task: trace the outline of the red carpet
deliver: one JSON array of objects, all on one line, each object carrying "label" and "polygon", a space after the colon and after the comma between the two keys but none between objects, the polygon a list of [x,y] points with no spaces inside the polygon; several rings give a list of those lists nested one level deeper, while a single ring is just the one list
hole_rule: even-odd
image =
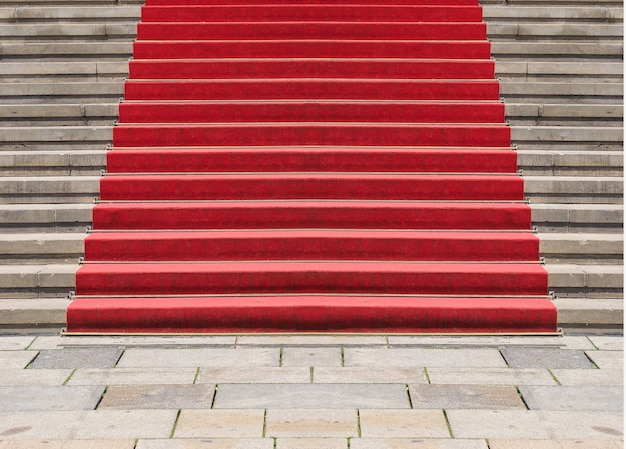
[{"label": "red carpet", "polygon": [[85,240],[85,263],[77,273],[77,296],[68,309],[68,333],[328,332],[533,333],[556,332],[556,309],[547,297],[547,273],[539,261],[539,240],[530,232],[531,217],[505,117],[480,7],[475,0],[259,0],[149,0],[143,10],[111,151],[107,155],[107,174],[101,179],[101,200],[93,212],[94,231]]}]

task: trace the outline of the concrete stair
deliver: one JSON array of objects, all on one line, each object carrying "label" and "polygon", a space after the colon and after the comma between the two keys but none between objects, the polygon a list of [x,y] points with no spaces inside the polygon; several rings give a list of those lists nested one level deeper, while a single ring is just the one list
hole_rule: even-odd
[{"label": "concrete stair", "polygon": [[[106,147],[110,142],[134,40],[141,2],[134,0],[26,0],[4,2],[0,8],[0,121],[0,227],[3,233],[0,243],[0,307],[3,325],[16,326],[42,324],[63,325],[67,293],[75,288],[75,276],[85,234],[91,222],[91,207],[98,196],[99,176],[105,164]],[[593,2],[588,0],[538,2],[531,0],[501,2],[484,1],[484,13],[508,117],[525,179],[526,195],[533,208],[533,222],[539,233],[542,255],[546,258],[550,287],[556,293],[562,326],[621,324],[623,279],[622,256],[623,241],[622,62],[622,2],[610,0]]]}]

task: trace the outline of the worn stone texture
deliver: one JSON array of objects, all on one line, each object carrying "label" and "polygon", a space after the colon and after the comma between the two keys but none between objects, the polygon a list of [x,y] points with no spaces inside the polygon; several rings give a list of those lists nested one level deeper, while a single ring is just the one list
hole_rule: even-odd
[{"label": "worn stone texture", "polygon": [[428,374],[431,384],[453,384],[516,385],[557,385],[547,369],[523,369],[501,368],[445,368],[435,367],[428,369]]},{"label": "worn stone texture", "polygon": [[60,386],[66,381],[72,372],[72,369],[41,369],[37,370],[23,369],[0,369],[0,386],[8,387],[10,386],[21,387],[44,386]]},{"label": "worn stone texture", "polygon": [[497,349],[442,349],[420,348],[375,349],[367,348],[344,348],[345,367],[371,366],[402,367],[416,368],[421,367],[506,367],[505,363]]},{"label": "worn stone texture", "polygon": [[535,449],[623,449],[623,442],[606,440],[523,440],[501,439],[489,439],[490,449],[526,449],[530,448]]},{"label": "worn stone texture", "polygon": [[276,442],[276,449],[348,449],[348,438],[278,438]]},{"label": "worn stone texture", "polygon": [[524,347],[504,347],[501,352],[508,364],[514,368],[584,368],[592,369],[593,367],[583,351]]},{"label": "worn stone texture", "polygon": [[193,384],[197,369],[191,367],[189,368],[155,368],[151,369],[139,368],[92,369],[77,369],[72,376],[67,385],[139,385],[162,384],[176,385]]},{"label": "worn stone texture", "polygon": [[0,441],[0,449],[109,449],[113,448],[118,449],[135,449],[135,439],[84,440],[24,440]]},{"label": "worn stone texture", "polygon": [[596,336],[589,336],[589,340],[600,350],[610,350],[623,351],[624,347],[623,336],[606,336],[598,335]]},{"label": "worn stone texture", "polygon": [[480,440],[456,439],[452,440],[438,439],[420,439],[416,438],[404,439],[400,438],[378,439],[363,438],[361,439],[352,439],[350,449],[489,449],[484,439]]},{"label": "worn stone texture", "polygon": [[23,369],[37,356],[38,352],[36,351],[0,351],[0,365],[3,370]]},{"label": "worn stone texture", "polygon": [[260,409],[255,410],[249,409],[244,410],[182,410],[179,417],[174,435],[175,438],[261,438],[263,435],[264,417],[264,410]]},{"label": "worn stone texture", "polygon": [[314,383],[400,383],[404,384],[409,383],[427,383],[427,381],[424,369],[420,368],[377,367],[344,367],[340,368],[326,367],[314,367]]},{"label": "worn stone texture", "polygon": [[274,383],[310,383],[311,374],[309,366],[295,367],[258,367],[252,370],[245,366],[239,367],[209,368],[200,368],[200,372],[195,383],[263,383],[267,384]]},{"label": "worn stone texture", "polygon": [[57,350],[42,350],[30,367],[36,369],[65,368],[111,368],[116,364],[122,354],[123,350],[115,347],[107,348],[100,347],[96,348],[77,348]]},{"label": "worn stone texture", "polygon": [[157,440],[139,440],[135,449],[274,449],[273,439],[249,438],[236,439],[228,438],[204,438],[202,439],[179,439]]},{"label": "worn stone texture", "polygon": [[541,386],[520,386],[519,390],[523,397],[529,409],[534,410],[577,410],[600,411],[623,411],[623,388],[619,387],[575,386],[571,387],[563,386],[553,386],[549,387]]},{"label": "worn stone texture", "polygon": [[275,408],[306,408],[310,409],[329,408],[335,409],[342,408],[409,408],[408,396],[404,385],[392,384],[296,384],[286,385],[278,384],[274,385],[260,384],[256,385],[238,384],[220,384],[216,396],[214,408],[218,409]]},{"label": "worn stone texture", "polygon": [[35,339],[35,336],[3,336],[0,340],[0,351],[4,351],[15,350],[17,351],[26,349]]},{"label": "worn stone texture", "polygon": [[552,372],[561,385],[566,386],[623,386],[624,382],[624,375],[623,370],[611,369],[583,370],[577,369],[553,369]]},{"label": "worn stone texture", "polygon": [[296,346],[358,346],[387,345],[387,336],[369,335],[365,336],[361,335],[356,336],[352,335],[251,335],[237,336],[237,346],[277,346],[281,347]]},{"label": "worn stone texture", "polygon": [[289,347],[283,349],[282,362],[282,367],[322,366],[340,367],[342,362],[341,352],[341,348],[297,348]]},{"label": "worn stone texture", "polygon": [[4,440],[70,439],[75,440],[145,438],[169,438],[177,415],[177,410],[93,410],[91,411],[41,411],[19,412],[0,412],[0,438]]},{"label": "worn stone texture", "polygon": [[332,438],[345,438],[358,436],[357,410],[343,409],[345,410],[313,409],[269,409],[266,416],[266,436],[273,437]]},{"label": "worn stone texture", "polygon": [[74,336],[45,335],[41,336],[37,336],[30,349],[60,349],[74,347],[97,346],[104,346],[123,347],[127,348],[134,347],[148,348],[152,346],[160,348],[170,348],[200,346],[234,346],[236,338],[235,336],[208,336],[204,335],[200,336]]},{"label": "worn stone texture", "polygon": [[408,385],[411,398],[413,409],[487,409],[491,410],[500,409],[526,409],[514,386],[470,385],[429,385]]},{"label": "worn stone texture", "polygon": [[230,349],[220,348],[193,348],[191,349],[127,349],[117,365],[121,367],[166,367],[170,368],[179,367],[237,367],[241,366],[256,367],[279,367],[280,352],[279,348]]},{"label": "worn stone texture", "polygon": [[215,392],[215,384],[203,384],[201,385],[153,385],[113,386],[108,388],[106,394],[100,403],[97,409],[210,409]]},{"label": "worn stone texture", "polygon": [[613,369],[611,370],[623,369],[624,365],[624,360],[623,351],[586,351],[587,356],[591,359],[596,366],[601,369]]},{"label": "worn stone texture", "polygon": [[21,387],[11,386],[13,387],[0,387],[0,411],[23,411],[46,410],[93,410],[100,399],[105,388],[104,386],[49,386]]},{"label": "worn stone texture", "polygon": [[449,438],[450,435],[443,412],[440,410],[395,410],[361,409],[359,412],[361,432],[362,438]]}]

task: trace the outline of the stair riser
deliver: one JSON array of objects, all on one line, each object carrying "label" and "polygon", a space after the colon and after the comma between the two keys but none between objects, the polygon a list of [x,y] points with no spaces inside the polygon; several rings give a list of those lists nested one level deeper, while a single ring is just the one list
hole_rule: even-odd
[{"label": "stair riser", "polygon": [[289,39],[350,39],[354,40],[367,39],[396,40],[486,40],[486,25],[482,23],[376,23],[279,23],[214,23],[192,23],[178,24],[156,23],[138,23],[137,28],[138,40],[211,40],[216,39],[235,40],[258,39],[266,40]]},{"label": "stair riser", "polygon": [[200,203],[196,205],[174,204],[159,205],[141,204],[98,204],[93,211],[93,227],[98,230],[113,229],[226,229],[299,228],[375,229],[530,229],[530,208],[523,204],[503,205],[487,204],[440,207],[436,204],[428,205],[389,205],[374,207],[361,206],[357,203],[339,206],[328,203],[304,203],[300,206],[281,203],[270,205],[245,202],[237,205],[227,205],[216,203]]},{"label": "stair riser", "polygon": [[545,295],[547,290],[547,273],[539,266],[525,272],[518,271],[517,266],[509,264],[495,272],[485,270],[478,264],[472,265],[472,270],[456,271],[454,265],[416,265],[395,270],[395,264],[378,269],[357,264],[352,268],[326,269],[312,265],[306,267],[282,269],[260,266],[248,263],[238,266],[223,263],[186,266],[159,264],[134,268],[129,265],[84,265],[76,274],[78,295],[210,294],[334,293],[389,294],[442,294]]},{"label": "stair riser", "polygon": [[494,61],[488,60],[368,60],[364,59],[348,60],[314,59],[287,60],[283,59],[258,59],[240,60],[217,59],[213,60],[129,60],[130,77],[136,79],[221,79],[236,78],[240,79],[259,78],[355,78],[398,79],[494,79]]},{"label": "stair riser", "polygon": [[516,234],[505,236],[483,234],[464,237],[452,235],[416,235],[403,237],[350,236],[355,233],[335,233],[337,236],[268,237],[252,232],[224,237],[209,234],[165,233],[159,236],[149,236],[144,233],[133,235],[114,234],[110,235],[96,234],[90,235],[85,241],[85,257],[87,261],[181,261],[224,260],[390,260],[487,261],[491,260],[514,261],[536,261],[539,257],[539,240],[532,235]]},{"label": "stair riser", "polygon": [[260,80],[214,80],[207,82],[196,80],[182,81],[146,81],[130,80],[125,83],[125,100],[244,100],[248,99],[261,100],[291,99],[398,100],[499,100],[499,85],[497,81],[478,81],[474,83],[452,81],[437,81],[369,80],[310,80],[306,79]]},{"label": "stair riser", "polygon": [[[109,298],[77,299],[68,307],[69,332],[128,332],[129,328],[136,332],[243,332],[308,332],[322,331],[347,332],[517,332],[531,328],[536,332],[552,332],[551,324],[556,320],[556,308],[543,300],[521,299],[508,300],[483,298],[477,299],[461,298],[444,302],[436,298],[380,298],[336,297],[292,297],[282,298],[244,297],[212,297],[197,299],[192,298],[162,299],[157,298],[115,299]],[[172,309],[172,300],[178,306]]]},{"label": "stair riser", "polygon": [[134,150],[128,149],[114,150],[107,153],[107,173],[204,172],[409,172],[472,172],[495,173],[515,173],[517,156],[515,152],[510,150],[481,149],[475,150],[426,150],[411,152],[392,149],[377,151],[347,149],[327,150],[309,150],[287,149],[276,151],[259,149],[247,150],[243,149],[223,150],[197,150],[189,151],[182,149],[158,151],[148,149]]},{"label": "stair riser", "polygon": [[479,104],[461,103],[435,103],[417,104],[397,103],[393,104],[367,103],[340,103],[290,102],[288,103],[161,103],[121,103],[119,109],[119,119],[121,123],[198,123],[281,122],[376,122],[425,123],[503,123],[505,119],[504,103],[483,103]]},{"label": "stair riser", "polygon": [[457,42],[417,41],[413,42],[401,41],[311,41],[296,40],[292,41],[198,41],[194,42],[184,41],[174,41],[160,42],[146,41],[134,42],[133,59],[170,59],[193,58],[355,58],[421,58],[444,59],[489,59],[491,55],[489,42]]},{"label": "stair riser", "polygon": [[245,177],[217,176],[141,176],[135,177],[112,176],[103,178],[101,182],[101,200],[202,200],[311,199],[428,200],[519,200],[523,198],[523,182],[521,178],[492,176],[487,178],[480,177],[454,178],[443,176],[421,177],[399,176],[394,178],[386,177],[369,177],[323,176],[317,177],[291,176]]},{"label": "stair riser", "polygon": [[253,142],[259,146],[302,146],[307,145],[376,146],[382,143],[386,146],[452,146],[475,147],[508,147],[510,143],[510,129],[504,125],[498,126],[477,125],[473,126],[458,125],[442,126],[415,125],[337,124],[278,124],[204,125],[164,125],[160,126],[140,125],[129,125],[114,127],[113,136],[116,146],[127,147],[162,146],[245,146]]}]

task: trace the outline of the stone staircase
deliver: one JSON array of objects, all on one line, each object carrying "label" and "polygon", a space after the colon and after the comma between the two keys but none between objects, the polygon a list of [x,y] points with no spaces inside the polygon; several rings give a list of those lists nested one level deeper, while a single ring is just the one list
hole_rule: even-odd
[{"label": "stone staircase", "polygon": [[[0,278],[0,325],[19,327],[64,325],[68,291],[74,290],[76,269],[84,248],[83,239],[91,221],[91,209],[99,187],[98,178],[105,164],[105,154],[112,132],[140,11],[139,3],[104,0],[30,1],[3,3],[0,10],[0,154],[3,170],[0,182],[0,224],[2,228]],[[525,175],[527,196],[533,208],[533,220],[536,224],[563,326],[587,325],[598,327],[622,323],[623,300],[622,113],[622,8],[619,2],[522,2],[484,2],[484,13],[513,135],[519,150],[519,165]]]}]

